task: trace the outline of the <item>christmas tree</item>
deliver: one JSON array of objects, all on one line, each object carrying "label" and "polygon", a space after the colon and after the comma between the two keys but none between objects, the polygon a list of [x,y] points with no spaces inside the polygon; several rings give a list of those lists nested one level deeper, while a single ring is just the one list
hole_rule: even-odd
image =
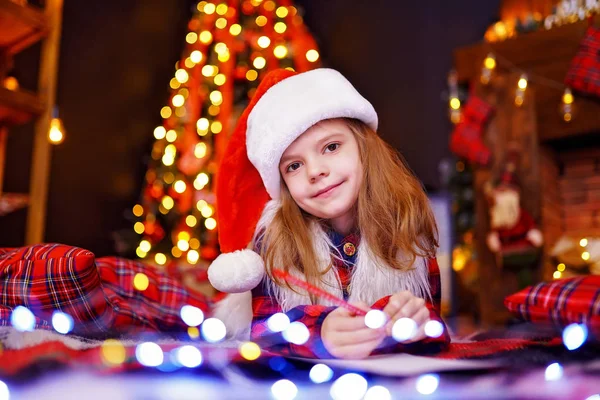
[{"label": "christmas tree", "polygon": [[256,88],[262,76],[272,69],[285,68],[302,71],[318,67],[319,55],[316,44],[305,26],[298,10],[290,0],[231,0],[218,2],[199,1],[189,22],[185,48],[171,80],[169,102],[159,111],[164,122],[153,130],[155,139],[140,201],[133,207],[134,233],[130,231],[130,247],[138,257],[159,265],[165,265],[171,260],[194,265],[204,261],[209,262],[218,255],[217,226],[215,211],[214,183],[218,177],[218,165],[228,141],[228,135]]}]

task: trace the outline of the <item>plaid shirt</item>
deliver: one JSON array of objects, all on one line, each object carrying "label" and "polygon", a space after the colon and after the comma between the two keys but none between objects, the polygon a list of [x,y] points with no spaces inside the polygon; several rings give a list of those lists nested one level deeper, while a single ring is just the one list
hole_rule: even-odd
[{"label": "plaid shirt", "polygon": [[[285,341],[280,333],[274,333],[267,327],[267,319],[274,314],[283,311],[275,299],[266,293],[264,285],[260,285],[252,291],[253,321],[251,331],[251,338],[267,350],[289,356],[316,358],[333,358],[325,348],[321,338],[321,326],[328,314],[336,308],[335,306],[311,305],[302,305],[289,310],[286,314],[292,322],[297,321],[301,322],[308,328],[310,336],[307,342],[302,345],[298,345]],[[436,258],[428,259],[429,281],[433,302],[426,301],[426,305],[430,312],[430,319],[440,321],[444,326],[444,334],[437,338],[427,338],[419,342],[407,344],[399,343],[389,336],[372,354],[382,354],[399,352],[422,353],[436,352],[447,346],[450,341],[450,337],[443,321],[440,316],[441,286],[439,269]],[[345,237],[332,231],[330,237],[343,259],[334,258],[334,264],[340,278],[345,299],[349,297],[348,289],[352,269],[356,261],[357,250],[360,240],[360,235],[353,233]],[[383,310],[389,301],[390,296],[386,296],[373,304],[371,308]]]}]

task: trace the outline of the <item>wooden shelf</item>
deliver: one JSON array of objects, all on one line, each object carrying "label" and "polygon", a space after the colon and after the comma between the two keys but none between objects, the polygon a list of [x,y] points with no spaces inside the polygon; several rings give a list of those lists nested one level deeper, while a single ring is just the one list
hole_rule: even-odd
[{"label": "wooden shelf", "polygon": [[24,194],[14,193],[0,193],[0,217],[23,208],[27,207],[29,203],[29,199],[28,195]]},{"label": "wooden shelf", "polygon": [[38,8],[30,6],[21,6],[9,0],[0,0],[0,48],[5,49],[11,54],[16,53],[29,46],[39,40],[47,34],[49,30],[47,20],[42,10]]},{"label": "wooden shelf", "polygon": [[[524,34],[501,42],[491,43],[484,42],[459,48],[454,53],[454,64],[460,82],[472,81],[480,77],[484,58],[491,52],[498,57],[497,69],[499,73],[518,70],[525,71],[535,76],[545,78],[558,83],[563,82],[581,42],[589,25],[586,20],[551,29]],[[540,143],[588,133],[600,130],[600,99],[584,98],[575,94],[574,112],[572,121],[568,123],[562,120],[559,110],[563,93],[560,89],[536,83],[534,78],[529,84],[533,89],[535,98],[538,129]],[[507,68],[506,61],[510,62],[511,66]]]},{"label": "wooden shelf", "polygon": [[12,91],[2,87],[0,87],[0,123],[5,124],[21,124],[27,122],[34,116],[40,115],[44,110],[44,106],[38,97],[33,93],[25,91]]}]

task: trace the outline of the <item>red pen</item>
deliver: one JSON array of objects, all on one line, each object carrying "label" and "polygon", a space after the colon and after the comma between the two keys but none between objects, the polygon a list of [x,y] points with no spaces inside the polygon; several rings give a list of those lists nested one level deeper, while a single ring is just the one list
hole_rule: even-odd
[{"label": "red pen", "polygon": [[275,277],[285,280],[290,284],[300,287],[320,298],[328,300],[337,306],[346,308],[348,310],[358,315],[364,316],[367,312],[349,303],[343,299],[337,297],[328,292],[292,275],[287,272],[280,269],[276,269],[274,268],[272,272]]}]

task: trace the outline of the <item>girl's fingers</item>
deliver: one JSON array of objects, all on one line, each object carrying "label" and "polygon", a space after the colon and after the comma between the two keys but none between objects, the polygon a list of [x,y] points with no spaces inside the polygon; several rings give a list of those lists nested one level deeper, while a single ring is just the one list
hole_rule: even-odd
[{"label": "girl's fingers", "polygon": [[415,302],[411,301],[406,305],[395,315],[391,319],[386,325],[386,330],[388,335],[391,335],[394,323],[398,320],[402,318],[409,318],[415,321],[415,322],[418,327],[426,322],[429,318],[430,312],[424,304],[424,301],[421,299],[415,299],[420,301]]},{"label": "girl's fingers", "polygon": [[421,326],[428,322],[430,318],[430,310],[425,307],[416,312],[411,318],[416,322],[418,326]]},{"label": "girl's fingers", "polygon": [[422,309],[425,308],[425,301],[420,298],[413,298],[404,305],[397,314],[401,316],[398,318],[405,317],[412,318],[417,313]]},{"label": "girl's fingers", "polygon": [[355,316],[344,314],[333,315],[334,320],[332,321],[334,329],[339,332],[345,332],[349,331],[351,332],[359,330],[366,328],[364,316]]},{"label": "girl's fingers", "polygon": [[400,310],[413,296],[409,291],[404,291],[395,294],[391,296],[386,306],[382,311],[387,314],[390,318],[397,314]]}]

